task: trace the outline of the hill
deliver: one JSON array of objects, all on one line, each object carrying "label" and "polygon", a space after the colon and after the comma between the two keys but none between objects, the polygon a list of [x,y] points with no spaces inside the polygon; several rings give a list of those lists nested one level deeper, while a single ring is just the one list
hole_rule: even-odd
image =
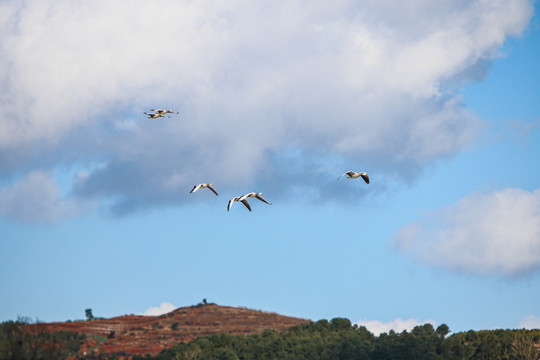
[{"label": "hill", "polygon": [[260,333],[266,329],[285,330],[295,325],[311,322],[309,320],[285,316],[272,313],[240,308],[208,304],[195,306],[179,308],[169,313],[159,316],[145,316],[129,315],[105,319],[97,319],[89,321],[42,323],[31,325],[46,331],[71,331],[90,335],[87,342],[83,347],[83,355],[142,355],[149,354],[154,355],[167,348],[179,342],[186,342],[202,336],[226,333],[234,335]]}]

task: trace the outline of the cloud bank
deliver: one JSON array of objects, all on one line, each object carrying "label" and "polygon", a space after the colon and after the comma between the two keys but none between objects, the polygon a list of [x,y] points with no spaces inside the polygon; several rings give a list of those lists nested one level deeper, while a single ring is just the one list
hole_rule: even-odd
[{"label": "cloud bank", "polygon": [[[0,177],[69,165],[83,167],[84,176],[77,176],[72,190],[76,195],[109,202],[118,214],[143,207],[183,203],[187,189],[204,180],[230,191],[261,184],[278,198],[305,186],[305,176],[311,176],[310,191],[317,197],[326,197],[327,183],[346,169],[365,170],[404,180],[438,158],[454,155],[472,143],[482,127],[482,121],[468,111],[454,91],[464,84],[481,79],[507,37],[520,35],[529,22],[534,10],[529,0],[424,1],[414,0],[399,5],[392,1],[325,1],[255,2],[133,1],[130,6],[105,0],[74,2],[66,0],[7,0],[0,5]],[[147,120],[142,113],[156,107],[178,109],[180,116]]]},{"label": "cloud bank", "polygon": [[378,336],[382,333],[388,333],[392,330],[397,333],[400,333],[404,331],[411,331],[414,327],[423,325],[428,323],[435,326],[435,322],[432,320],[428,320],[421,322],[416,319],[404,319],[398,318],[388,322],[383,322],[376,320],[362,320],[356,323],[356,324],[360,326],[364,326],[372,333],[376,336]]},{"label": "cloud bank", "polygon": [[514,188],[507,188],[489,193],[470,195],[460,200],[454,205],[432,213],[419,221],[399,229],[392,240],[392,245],[400,251],[430,266],[479,275],[492,275],[509,277],[523,275],[540,269],[540,188],[532,192]]},{"label": "cloud bank", "polygon": [[13,184],[0,189],[0,214],[10,219],[25,222],[52,223],[70,217],[94,208],[95,204],[91,201],[87,200],[78,200],[68,196],[63,196],[52,174],[42,171],[33,171],[25,176],[17,182]]}]

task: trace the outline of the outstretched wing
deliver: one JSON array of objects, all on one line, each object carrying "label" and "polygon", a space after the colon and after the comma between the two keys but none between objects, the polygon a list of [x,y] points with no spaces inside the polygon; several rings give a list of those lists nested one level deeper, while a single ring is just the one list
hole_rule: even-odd
[{"label": "outstretched wing", "polygon": [[347,175],[348,175],[348,171],[346,172],[345,172],[339,176],[337,180],[339,180],[342,176]]},{"label": "outstretched wing", "polygon": [[361,174],[361,176],[366,183],[369,184],[369,178],[367,174]]},{"label": "outstretched wing", "polygon": [[256,197],[258,199],[270,205],[272,204],[268,202],[261,196],[262,195],[257,194]]},{"label": "outstretched wing", "polygon": [[194,186],[192,190],[189,192],[192,193],[196,191],[201,188],[201,185],[203,184],[199,184],[195,186]]},{"label": "outstretched wing", "polygon": [[247,200],[245,199],[241,200],[240,201],[249,209],[247,210],[252,211],[250,206]]},{"label": "outstretched wing", "polygon": [[233,204],[235,200],[234,198],[230,200],[227,207],[227,211],[229,211]]},{"label": "outstretched wing", "polygon": [[210,189],[213,193],[214,192],[217,197],[218,195],[218,194],[214,188],[210,185],[207,186],[209,190]]}]

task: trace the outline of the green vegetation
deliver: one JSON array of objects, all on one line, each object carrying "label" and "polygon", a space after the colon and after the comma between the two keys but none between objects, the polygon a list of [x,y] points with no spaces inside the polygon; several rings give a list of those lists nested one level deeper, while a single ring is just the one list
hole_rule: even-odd
[{"label": "green vegetation", "polygon": [[20,319],[16,321],[10,321],[0,324],[0,359],[5,360],[48,360],[65,359],[70,356],[74,356],[79,352],[81,345],[86,341],[86,335],[72,332],[61,331],[55,332],[48,332],[43,329],[40,329],[39,324],[33,326],[30,332],[28,319]]},{"label": "green vegetation", "polygon": [[[540,351],[536,346],[540,344],[540,330],[489,330],[460,332],[449,336],[450,330],[444,323],[435,329],[429,324],[415,327],[412,331],[397,333],[393,331],[376,336],[362,326],[353,325],[348,319],[336,318],[330,321],[324,320],[296,326],[282,332],[267,330],[261,333],[247,336],[222,334],[198,338],[188,343],[180,343],[154,356],[133,356],[134,360],[150,359],[159,360],[205,360],[209,359],[226,360],[274,359],[293,360],[434,360],[540,360]],[[54,332],[47,332],[36,323],[30,327],[26,318],[0,324],[0,360],[80,359],[81,346],[90,337],[96,337],[98,342],[84,358],[116,359],[120,354],[108,357],[103,354],[93,358],[92,349],[98,348],[108,338],[62,331]],[[111,331],[110,338],[115,335]]]},{"label": "green vegetation", "polygon": [[180,343],[153,357],[136,356],[132,359],[177,360],[189,359],[256,360],[274,359],[293,360],[413,360],[459,360],[463,359],[478,360],[496,359],[501,360],[540,360],[540,353],[533,345],[540,343],[540,330],[499,330],[458,333],[447,337],[450,331],[445,323],[435,329],[429,324],[415,327],[410,333],[406,331],[399,333],[392,331],[375,336],[362,326],[352,325],[348,319],[336,318],[329,321],[323,320],[313,323],[293,327],[281,333],[273,330],[267,330],[260,334],[245,336],[235,336],[224,334],[198,338],[188,343]]}]

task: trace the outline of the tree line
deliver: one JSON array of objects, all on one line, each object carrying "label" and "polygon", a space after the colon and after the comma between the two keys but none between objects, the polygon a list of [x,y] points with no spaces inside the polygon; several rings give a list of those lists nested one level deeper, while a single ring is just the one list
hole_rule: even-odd
[{"label": "tree line", "polygon": [[466,359],[477,360],[540,360],[540,353],[534,344],[540,344],[540,330],[509,330],[471,331],[453,334],[449,337],[450,329],[445,323],[435,328],[430,324],[415,327],[411,332],[405,331],[398,333],[392,331],[375,336],[363,326],[353,325],[348,319],[336,318],[330,321],[322,320],[316,322],[295,326],[284,332],[278,332],[274,330],[266,330],[262,333],[245,336],[222,334],[199,338],[187,343],[180,343],[154,356],[136,356],[132,360],[181,360],[185,359],[212,360],[340,360],[458,360]]},{"label": "tree line", "polygon": [[8,321],[0,324],[0,360],[59,360],[78,356],[81,347],[88,337],[84,334],[67,331],[50,332],[36,324],[30,327],[30,320],[26,318],[20,318],[16,321]]},{"label": "tree line", "polygon": [[[295,326],[286,331],[265,330],[260,334],[253,334],[248,336],[223,334],[201,337],[186,343],[181,342],[155,355],[133,356],[134,360],[269,360],[430,360],[539,360],[540,330],[489,330],[461,332],[449,335],[450,330],[445,323],[435,328],[430,324],[418,326],[412,330],[398,333],[392,331],[375,336],[364,327],[355,325],[345,318],[335,318],[329,321],[325,320]],[[31,332],[26,322],[18,320],[0,323],[0,360],[75,359],[115,359],[117,357],[101,355],[94,358],[91,354],[81,358],[80,349],[87,339],[86,335],[67,331],[52,332],[42,331],[34,325]]]}]

